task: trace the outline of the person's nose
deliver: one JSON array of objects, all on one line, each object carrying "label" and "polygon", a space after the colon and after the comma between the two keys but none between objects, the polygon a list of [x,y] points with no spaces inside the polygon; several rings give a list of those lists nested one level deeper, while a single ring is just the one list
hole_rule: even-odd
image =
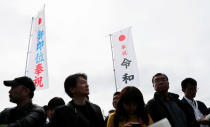
[{"label": "person's nose", "polygon": [[11,94],[12,88],[9,90],[9,94]]},{"label": "person's nose", "polygon": [[85,86],[88,87],[89,87],[88,83],[85,83]]}]

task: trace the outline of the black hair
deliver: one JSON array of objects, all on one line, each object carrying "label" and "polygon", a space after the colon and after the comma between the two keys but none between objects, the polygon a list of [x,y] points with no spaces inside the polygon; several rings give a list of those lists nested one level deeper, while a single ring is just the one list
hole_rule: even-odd
[{"label": "black hair", "polygon": [[59,106],[64,105],[65,105],[65,101],[60,97],[55,97],[51,99],[48,103],[48,108],[50,109],[54,109]]},{"label": "black hair", "polygon": [[117,91],[113,94],[113,98],[115,95],[119,95],[121,93]]},{"label": "black hair", "polygon": [[182,89],[186,89],[189,85],[196,86],[197,86],[197,81],[195,79],[191,78],[185,78],[181,83],[181,85]]},{"label": "black hair", "polygon": [[64,83],[64,87],[65,91],[66,92],[68,96],[73,97],[73,95],[70,90],[70,88],[75,88],[77,84],[78,78],[81,77],[85,79],[86,81],[87,79],[87,75],[83,73],[77,73],[72,75],[71,75],[66,78]]},{"label": "black hair", "polygon": [[44,105],[43,108],[45,112],[50,109],[48,107],[47,105],[46,105]]},{"label": "black hair", "polygon": [[29,96],[31,98],[33,98],[34,94],[33,90],[32,92],[31,90]]},{"label": "black hair", "polygon": [[[136,106],[136,110],[135,114],[138,118],[140,117],[145,124],[148,125],[149,123],[149,119],[145,108],[145,104],[142,93],[141,92],[139,89],[133,86],[128,86],[124,88],[123,88],[121,92],[120,91],[119,99],[117,104],[115,118],[117,120],[114,120],[115,122],[120,120],[121,117],[126,119],[129,119],[129,117],[124,108],[123,107],[123,103],[128,104],[133,104],[131,103],[138,105]],[[115,124],[116,126],[116,123]]]},{"label": "black hair", "polygon": [[166,77],[167,81],[168,79],[168,78],[165,74],[161,73],[156,73],[152,78],[152,83],[154,83],[154,78],[157,76],[164,75],[162,76]]}]

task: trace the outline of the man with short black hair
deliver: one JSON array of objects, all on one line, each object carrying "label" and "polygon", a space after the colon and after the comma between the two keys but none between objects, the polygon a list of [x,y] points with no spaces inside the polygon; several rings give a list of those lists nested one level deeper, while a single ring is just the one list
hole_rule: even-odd
[{"label": "man with short black hair", "polygon": [[9,94],[10,101],[17,104],[17,106],[13,108],[7,108],[3,110],[0,114],[0,126],[3,125],[7,127],[41,127],[45,124],[45,120],[46,116],[44,112],[43,108],[40,107],[32,103],[32,99],[34,95],[35,87],[34,83],[33,82],[30,77],[22,76],[24,77],[20,77],[13,79],[15,80],[4,81],[4,85],[10,87],[11,87]]},{"label": "man with short black hair", "polygon": [[103,116],[100,107],[88,101],[89,89],[88,83],[87,82],[87,78],[86,74],[76,73],[78,74],[74,74],[67,77],[64,83],[65,92],[72,98],[72,101],[71,101],[65,106],[60,107],[56,109],[51,121],[53,121],[50,123],[51,127],[70,127],[68,126],[75,127],[103,127],[105,126]]},{"label": "man with short black hair", "polygon": [[154,97],[147,103],[146,108],[150,114],[154,122],[156,122],[164,118],[167,118],[169,121],[172,127],[195,127],[194,123],[196,122],[194,118],[193,119],[193,114],[189,112],[188,111],[187,107],[185,107],[179,99],[179,95],[172,93],[168,92],[169,87],[169,83],[168,78],[165,74],[161,73],[158,73],[154,75],[152,79],[153,86],[156,92],[154,93]]},{"label": "man with short black hair", "polygon": [[64,102],[63,98],[59,97],[53,97],[48,103],[48,105],[43,106],[46,114],[47,116],[46,123],[46,127],[49,127],[50,126],[49,123],[50,122],[56,108],[61,107],[59,106],[65,105],[65,100]]},{"label": "man with short black hair", "polygon": [[197,92],[197,81],[195,79],[191,78],[188,78],[184,79],[181,83],[183,93],[184,91],[184,96],[182,100],[182,102],[192,108],[192,112],[194,112],[195,118],[200,125],[200,127],[209,127],[210,121],[206,120],[205,116],[209,114],[210,113],[208,109],[204,103],[200,101],[194,100],[195,97]]}]

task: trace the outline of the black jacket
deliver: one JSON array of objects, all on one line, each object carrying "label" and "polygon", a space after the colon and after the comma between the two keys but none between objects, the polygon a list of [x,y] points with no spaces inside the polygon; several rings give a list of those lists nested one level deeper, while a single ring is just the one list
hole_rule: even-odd
[{"label": "black jacket", "polygon": [[[208,115],[210,113],[208,109],[204,103],[200,101],[197,101],[198,107],[198,108],[201,112],[203,115]],[[183,99],[182,97],[182,102],[185,104],[189,104],[187,105],[191,106],[184,97]],[[193,110],[193,109],[192,108],[192,110]]]},{"label": "black jacket", "polygon": [[[172,126],[173,127],[172,120],[172,119],[168,110],[161,98],[161,95],[156,92],[154,95],[154,98],[148,101],[147,105],[146,103],[146,108],[147,110],[150,114],[154,122],[156,122],[164,118],[167,118],[171,124]],[[170,99],[174,99],[172,100],[175,101],[178,106],[183,110],[186,116],[188,127],[198,127],[198,124],[196,124],[196,120],[195,120],[193,112],[191,112],[189,111],[189,107],[185,106],[181,101],[181,100],[177,99],[179,98],[179,95],[173,93],[169,93]]]},{"label": "black jacket", "polygon": [[51,121],[49,125],[51,127],[105,127],[104,118],[103,120],[103,115],[102,115],[100,107],[92,103],[88,102],[86,102],[88,109],[91,113],[91,118],[87,118],[78,110],[73,102],[74,101],[71,101],[65,106],[58,107],[55,111],[54,115],[52,117]]},{"label": "black jacket", "polygon": [[46,116],[44,110],[40,107],[31,103],[29,103],[20,108],[15,107],[13,108],[7,108],[3,110],[0,114],[0,124],[7,124],[8,126],[9,127],[43,127],[43,126],[45,123]]},{"label": "black jacket", "polygon": [[[203,115],[208,115],[210,113],[208,109],[204,103],[200,101],[197,101],[198,107],[198,108]],[[181,101],[186,105],[190,107],[192,112],[194,112],[194,111],[190,104],[189,104],[185,98],[184,99],[183,97]],[[194,117],[195,117],[195,116],[194,115]],[[210,123],[209,124],[210,126]]]}]

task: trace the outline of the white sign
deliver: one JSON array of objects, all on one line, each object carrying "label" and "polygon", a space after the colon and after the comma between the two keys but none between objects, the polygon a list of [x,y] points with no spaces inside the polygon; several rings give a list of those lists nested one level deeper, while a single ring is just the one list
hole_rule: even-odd
[{"label": "white sign", "polygon": [[119,31],[112,34],[111,35],[111,40],[113,56],[114,67],[116,83],[117,89],[121,89],[125,87],[126,86],[134,86],[138,87],[140,85],[137,64],[133,42],[131,34],[131,27]]},{"label": "white sign", "polygon": [[167,118],[165,118],[161,120],[156,122],[156,123],[153,124],[147,127],[171,127],[171,126]]},{"label": "white sign", "polygon": [[34,82],[36,89],[44,89],[49,87],[48,82],[48,71],[47,60],[46,41],[45,21],[45,18],[44,7],[43,10],[42,9],[34,19],[33,17],[32,26],[30,40],[30,42],[28,54],[28,59],[26,67],[26,76],[31,77]]}]

